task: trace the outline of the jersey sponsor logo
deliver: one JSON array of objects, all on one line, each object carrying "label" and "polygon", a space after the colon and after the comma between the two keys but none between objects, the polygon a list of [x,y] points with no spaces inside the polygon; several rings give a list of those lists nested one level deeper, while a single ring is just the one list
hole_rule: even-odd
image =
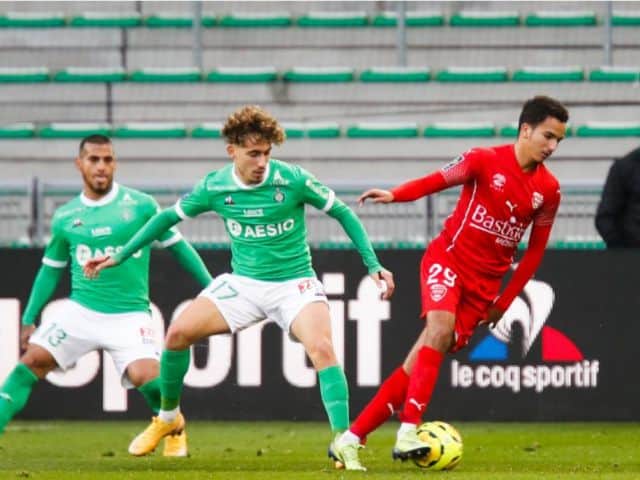
[{"label": "jersey sponsor logo", "polygon": [[94,237],[99,237],[108,236],[112,234],[112,230],[110,226],[106,226],[104,227],[100,227],[92,228],[91,231],[91,235]]},{"label": "jersey sponsor logo", "polygon": [[[76,262],[81,266],[84,266],[88,260],[95,258],[106,256],[112,256],[121,251],[124,246],[107,246],[100,248],[93,249],[89,246],[84,244],[77,244],[75,252]],[[142,254],[142,250],[139,250],[131,256],[139,259]]]},{"label": "jersey sponsor logo", "polygon": [[272,186],[285,186],[290,184],[289,180],[285,180],[281,175],[280,171],[279,170],[275,170],[275,171],[272,182],[271,183]]},{"label": "jersey sponsor logo", "polygon": [[228,231],[233,237],[252,238],[268,238],[277,237],[292,230],[295,225],[294,219],[287,219],[282,222],[269,224],[253,225],[248,224],[244,225],[232,219],[227,219],[226,223]]},{"label": "jersey sponsor logo", "polygon": [[262,217],[264,216],[264,211],[261,207],[256,209],[244,209],[243,212],[243,216],[251,218]]},{"label": "jersey sponsor logo", "polygon": [[487,208],[478,203],[471,217],[470,226],[479,230],[497,236],[496,242],[501,245],[511,247],[516,246],[524,234],[527,225],[519,221],[512,215],[509,220],[500,220],[488,214]]},{"label": "jersey sponsor logo", "polygon": [[[599,359],[588,360],[576,344],[566,335],[557,329],[546,325],[555,300],[555,294],[550,284],[536,280],[530,280],[524,288],[523,297],[517,297],[496,325],[469,353],[469,364],[453,360],[451,366],[451,383],[454,388],[466,388],[473,387],[499,389],[505,388],[515,393],[525,390],[534,391],[539,394],[548,389],[582,389],[587,388],[594,389],[598,387]],[[509,349],[515,337],[520,339],[516,356],[521,352],[522,362],[508,364],[504,363],[510,359]],[[532,352],[541,352],[541,359],[533,358]],[[535,344],[541,347],[534,349]]]},{"label": "jersey sponsor logo", "polygon": [[444,298],[448,290],[447,287],[441,284],[433,284],[429,286],[430,290],[430,295],[432,300],[436,302],[438,302]]},{"label": "jersey sponsor logo", "polygon": [[505,175],[498,173],[497,173],[493,175],[491,184],[490,185],[491,188],[496,191],[503,191],[504,188],[506,183],[506,179]]},{"label": "jersey sponsor logo", "polygon": [[544,202],[544,198],[543,195],[538,192],[533,192],[532,197],[532,207],[535,209],[539,209],[537,208],[541,207]]}]

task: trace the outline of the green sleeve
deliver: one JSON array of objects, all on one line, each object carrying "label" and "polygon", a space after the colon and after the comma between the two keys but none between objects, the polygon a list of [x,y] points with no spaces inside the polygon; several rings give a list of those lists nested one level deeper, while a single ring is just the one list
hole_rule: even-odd
[{"label": "green sleeve", "polygon": [[212,277],[205,265],[202,259],[193,246],[183,239],[178,242],[170,246],[169,249],[183,268],[187,271],[204,287],[208,286],[212,282]]},{"label": "green sleeve", "polygon": [[44,306],[54,293],[65,268],[59,268],[53,267],[43,264],[39,270],[34,282],[29,299],[22,318],[23,325],[33,325],[37,317]]},{"label": "green sleeve", "polygon": [[351,208],[350,208],[340,200],[335,198],[332,206],[328,209],[327,214],[336,219],[340,223],[360,254],[367,269],[369,274],[373,274],[384,269],[379,262],[364,226]]},{"label": "green sleeve", "polygon": [[116,253],[113,258],[118,265],[142,248],[158,238],[173,226],[178,223],[181,219],[176,212],[174,207],[170,207],[155,215],[130,239],[120,252]]}]

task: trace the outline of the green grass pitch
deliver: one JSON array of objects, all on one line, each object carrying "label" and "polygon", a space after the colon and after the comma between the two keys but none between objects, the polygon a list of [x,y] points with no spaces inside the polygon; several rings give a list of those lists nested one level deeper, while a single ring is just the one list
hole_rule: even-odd
[{"label": "green grass pitch", "polygon": [[456,470],[449,472],[432,472],[419,469],[410,462],[392,462],[390,452],[395,436],[395,424],[389,423],[372,435],[360,458],[370,471],[365,473],[337,471],[325,455],[330,436],[326,424],[295,422],[189,422],[188,427],[191,458],[167,459],[157,453],[148,457],[134,458],[125,453],[128,443],[146,422],[12,422],[0,440],[0,479],[19,479],[219,479],[333,479],[350,478],[391,479],[430,478],[451,480],[502,479],[516,480],[571,479],[640,479],[640,423],[453,423],[462,433],[465,449],[462,462]]}]

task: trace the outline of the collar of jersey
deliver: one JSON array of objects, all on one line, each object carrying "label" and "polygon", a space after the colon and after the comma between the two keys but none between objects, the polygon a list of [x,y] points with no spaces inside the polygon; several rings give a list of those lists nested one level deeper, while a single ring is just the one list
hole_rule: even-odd
[{"label": "collar of jersey", "polygon": [[248,185],[242,182],[242,181],[237,175],[235,169],[235,165],[232,166],[232,177],[234,181],[240,188],[245,189],[253,189],[262,186],[267,180],[269,176],[270,172],[270,161],[266,167],[264,176],[263,181],[258,184],[252,185]]},{"label": "collar of jersey", "polygon": [[82,192],[80,196],[80,199],[83,204],[90,207],[94,207],[103,206],[109,203],[114,200],[117,196],[119,192],[119,185],[117,182],[113,182],[111,191],[109,193],[97,200],[93,200],[89,198]]}]

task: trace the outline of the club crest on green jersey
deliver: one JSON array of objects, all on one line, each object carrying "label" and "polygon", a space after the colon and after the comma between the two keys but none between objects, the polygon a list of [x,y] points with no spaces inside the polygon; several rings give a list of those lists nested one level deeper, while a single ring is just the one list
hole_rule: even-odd
[{"label": "club crest on green jersey", "polygon": [[273,198],[275,202],[281,203],[285,200],[285,196],[283,192],[278,188],[276,188],[276,191]]}]

